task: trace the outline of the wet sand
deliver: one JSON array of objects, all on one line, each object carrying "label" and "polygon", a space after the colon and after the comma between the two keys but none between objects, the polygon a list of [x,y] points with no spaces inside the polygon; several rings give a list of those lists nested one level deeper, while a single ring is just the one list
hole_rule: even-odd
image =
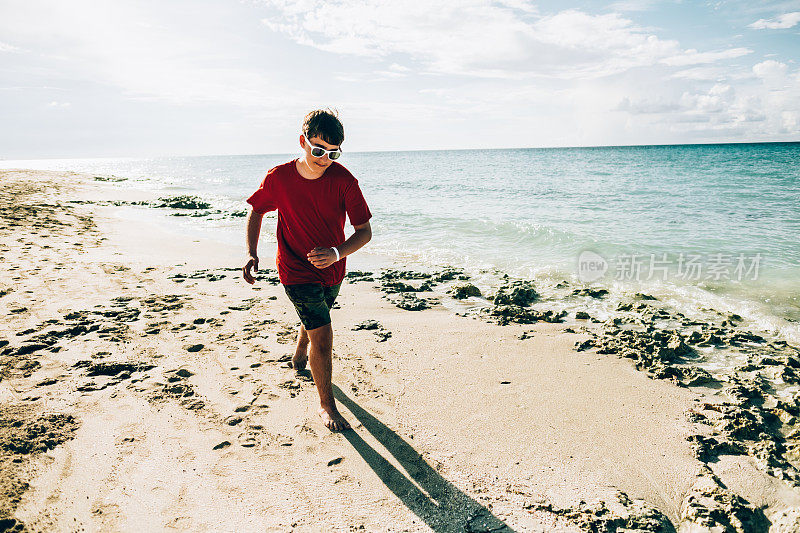
[{"label": "wet sand", "polygon": [[[142,531],[585,531],[703,531],[719,523],[736,531],[789,531],[800,517],[793,444],[799,436],[791,405],[774,403],[756,376],[768,366],[790,376],[795,359],[791,347],[755,343],[752,351],[783,360],[782,367],[762,361],[724,384],[675,361],[695,350],[687,342],[639,343],[624,331],[625,321],[603,323],[530,311],[525,285],[510,285],[488,313],[455,313],[446,300],[471,293],[455,268],[427,274],[386,270],[350,276],[334,311],[334,380],[338,402],[355,430],[332,434],[318,420],[313,379],[288,367],[298,321],[266,256],[255,289],[240,278],[245,242],[226,244],[187,236],[139,215],[133,224],[125,211],[145,208],[112,203],[155,200],[140,192],[123,192],[85,175],[36,171],[2,171],[0,306],[6,319],[0,327],[0,393],[2,404],[0,525],[31,530]],[[733,328],[720,325],[715,338],[733,343]],[[647,320],[648,308],[639,308],[636,320]]]}]

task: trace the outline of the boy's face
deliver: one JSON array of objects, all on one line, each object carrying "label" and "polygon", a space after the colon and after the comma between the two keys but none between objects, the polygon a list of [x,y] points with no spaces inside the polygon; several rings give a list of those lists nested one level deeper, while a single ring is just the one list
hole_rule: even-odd
[{"label": "boy's face", "polygon": [[306,161],[310,167],[322,171],[324,171],[332,162],[327,153],[320,157],[314,157],[311,153],[312,146],[316,146],[328,150],[338,149],[341,145],[333,145],[326,142],[319,137],[315,136],[308,139],[309,142],[307,144],[305,137],[301,135],[300,138],[300,146],[304,149]]}]

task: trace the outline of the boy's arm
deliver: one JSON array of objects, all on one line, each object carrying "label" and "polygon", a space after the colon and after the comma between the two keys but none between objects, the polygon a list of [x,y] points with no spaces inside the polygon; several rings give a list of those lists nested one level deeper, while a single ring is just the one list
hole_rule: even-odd
[{"label": "boy's arm", "polygon": [[248,284],[255,284],[255,279],[250,271],[252,267],[254,273],[258,273],[258,263],[257,248],[263,216],[263,213],[258,213],[251,209],[247,219],[247,237],[248,260],[246,264],[243,268],[243,277]]},{"label": "boy's arm", "polygon": [[337,247],[341,258],[345,257],[355,252],[366,244],[371,240],[372,234],[370,223],[368,221],[365,223],[354,227],[355,231],[347,240]]},{"label": "boy's arm", "polygon": [[[372,233],[369,221],[360,225],[354,226],[355,232],[337,248],[339,252],[340,259],[355,252],[366,244],[371,240]],[[316,267],[321,269],[329,266],[336,262],[336,254],[332,248],[317,247],[307,254],[309,261]]]}]

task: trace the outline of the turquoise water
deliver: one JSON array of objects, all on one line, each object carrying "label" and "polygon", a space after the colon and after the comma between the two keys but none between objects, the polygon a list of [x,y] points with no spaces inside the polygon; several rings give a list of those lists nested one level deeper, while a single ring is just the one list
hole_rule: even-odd
[{"label": "turquoise water", "polygon": [[[800,143],[751,144],[357,153],[345,153],[341,161],[358,178],[374,216],[370,252],[405,264],[462,266],[479,276],[481,270],[494,269],[547,282],[565,279],[582,280],[578,257],[587,250],[599,255],[609,268],[597,282],[624,291],[644,290],[694,306],[710,305],[740,313],[800,340],[800,177]],[[2,161],[0,166],[78,171],[131,178],[117,186],[150,189],[166,194],[198,194],[225,209],[241,209],[268,169],[296,154],[142,159]],[[194,219],[180,223],[212,225],[241,239],[242,221],[205,221]],[[695,269],[685,267],[691,258]],[[639,271],[627,266],[638,263]]]}]

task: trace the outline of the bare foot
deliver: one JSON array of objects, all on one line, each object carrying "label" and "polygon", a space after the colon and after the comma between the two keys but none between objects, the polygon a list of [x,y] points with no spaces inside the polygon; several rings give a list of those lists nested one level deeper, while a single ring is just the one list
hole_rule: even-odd
[{"label": "bare foot", "polygon": [[325,426],[327,427],[332,431],[341,431],[351,428],[350,424],[345,420],[335,407],[327,408],[321,407],[318,412]]},{"label": "bare foot", "polygon": [[307,355],[303,355],[295,354],[293,357],[291,363],[293,364],[291,365],[296,371],[300,371],[305,369],[307,364],[308,359]]}]

